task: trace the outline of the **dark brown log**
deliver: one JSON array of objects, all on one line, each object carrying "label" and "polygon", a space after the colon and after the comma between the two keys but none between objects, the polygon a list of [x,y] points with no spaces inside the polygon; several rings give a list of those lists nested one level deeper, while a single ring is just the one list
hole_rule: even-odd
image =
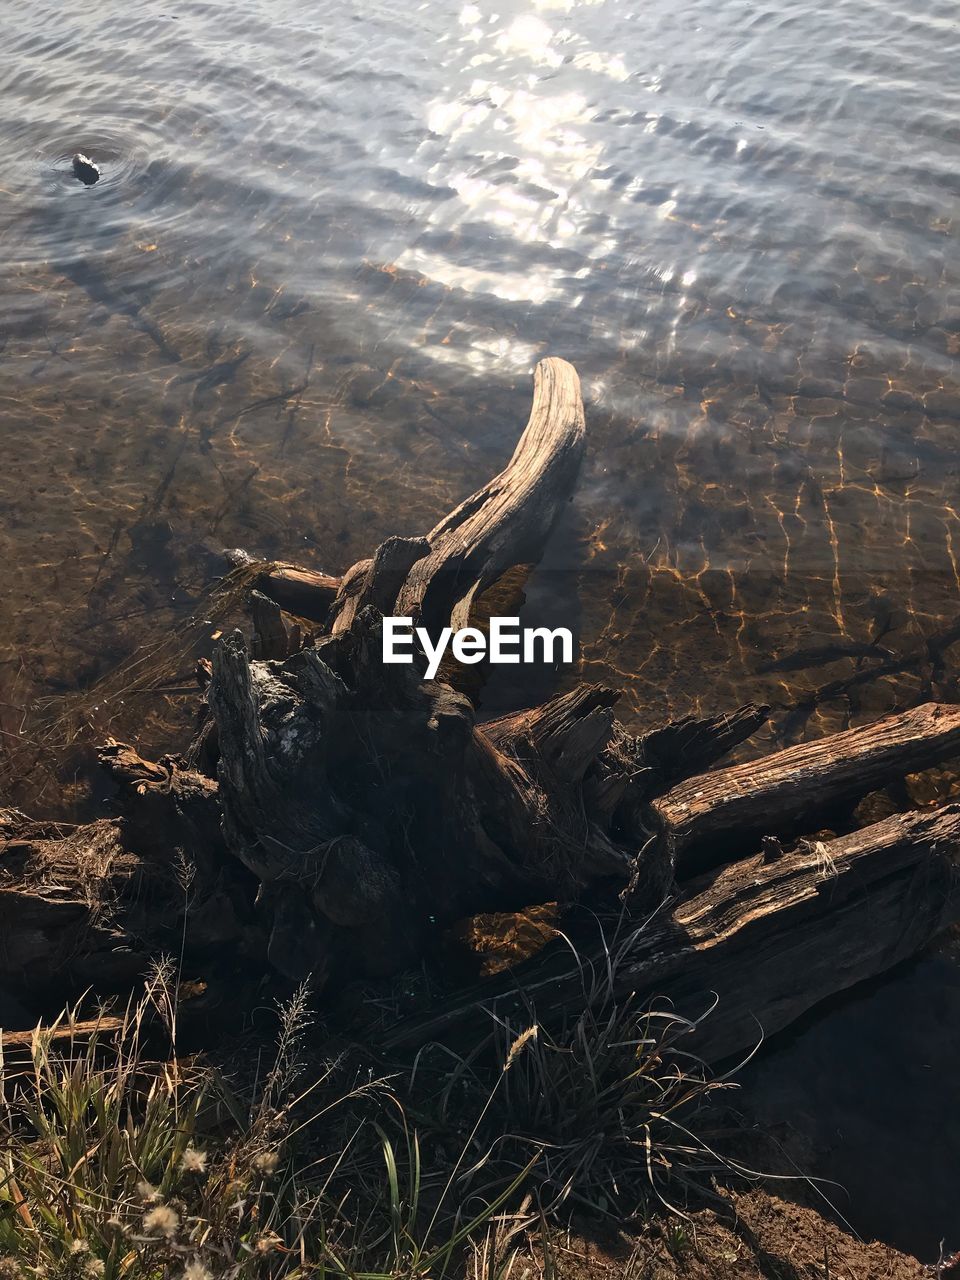
[{"label": "dark brown log", "polygon": [[[586,813],[570,764],[576,758],[579,775],[606,738],[595,726],[597,691],[566,697],[540,710],[537,721],[554,726],[544,762],[515,750],[506,752],[474,726],[471,702],[439,681],[423,682],[414,667],[384,666],[380,660],[380,614],[367,608],[346,632],[279,664],[251,662],[238,635],[217,648],[209,697],[219,736],[219,806],[228,847],[262,882],[261,899],[274,913],[269,958],[290,978],[312,973],[317,986],[334,966],[368,976],[401,967],[422,947],[425,934],[474,910],[519,906],[542,897],[570,896],[592,877],[614,875],[624,884],[633,871],[636,850],[615,845]],[[600,702],[608,706],[613,696],[601,690]],[[659,892],[670,878],[665,866]]]},{"label": "dark brown log", "polygon": [[712,1062],[750,1051],[762,1038],[782,1029],[821,1000],[884,971],[918,950],[960,916],[960,805],[927,812],[901,815],[828,842],[805,842],[793,852],[769,861],[761,854],[729,864],[716,875],[691,883],[672,913],[647,925],[612,922],[601,947],[595,930],[576,933],[577,956],[566,943],[556,943],[503,979],[490,979],[431,1014],[399,1023],[381,1038],[388,1050],[410,1049],[435,1040],[476,1045],[490,1029],[492,1016],[520,1028],[537,1021],[575,1016],[584,1003],[584,978],[605,984],[612,973],[616,998],[633,1000],[638,1008],[660,1004],[695,1022],[716,1005],[683,1046]]},{"label": "dark brown log", "polygon": [[19,998],[63,990],[65,997],[77,995],[94,980],[108,991],[131,986],[140,978],[147,960],[133,942],[145,922],[144,911],[170,915],[172,884],[165,893],[141,860],[124,846],[122,823],[111,819],[77,827],[33,822],[20,813],[8,810],[0,813],[0,935],[3,951],[3,980]]},{"label": "dark brown log", "polygon": [[[477,596],[513,567],[539,555],[553,522],[572,492],[583,449],[584,421],[576,372],[562,360],[547,360],[538,367],[530,421],[505,471],[469,498],[424,538],[393,538],[345,574],[328,620],[328,636],[281,662],[252,661],[236,636],[217,647],[208,696],[219,748],[219,804],[228,848],[261,882],[260,901],[273,918],[269,958],[290,978],[312,973],[316,984],[335,969],[370,975],[400,966],[421,950],[427,933],[472,911],[522,905],[539,897],[571,897],[596,877],[615,876],[622,887],[636,871],[636,846],[618,845],[584,799],[586,774],[610,737],[616,693],[583,689],[501,726],[476,729],[471,701],[442,681],[423,681],[421,666],[384,666],[380,651],[383,613],[400,611],[431,627],[463,625]],[[260,605],[259,646],[273,653],[284,646],[277,619]],[[665,889],[672,871],[653,849],[646,883]]]},{"label": "dark brown log", "polygon": [[321,624],[326,622],[332,605],[341,585],[341,578],[285,564],[264,564],[261,574],[254,581],[254,586],[288,613]]},{"label": "dark brown log", "polygon": [[152,856],[157,862],[177,866],[189,865],[200,872],[205,882],[212,883],[229,861],[223,840],[216,782],[171,756],[162,757],[159,762],[148,761],[129,745],[111,741],[99,749],[99,764],[109,773],[119,789],[119,800],[124,813],[125,842],[141,854]]},{"label": "dark brown log", "polygon": [[253,626],[253,652],[255,657],[265,660],[282,659],[300,650],[300,626],[292,622],[289,630],[284,621],[282,611],[276,602],[258,590],[250,592],[249,600],[251,619]]},{"label": "dark brown log", "polygon": [[100,757],[116,779],[126,802],[127,816],[78,825],[34,821],[16,810],[0,810],[0,986],[14,994],[25,1010],[51,1012],[91,988],[104,995],[134,989],[157,956],[183,951],[187,959],[200,956],[206,965],[225,947],[238,957],[264,948],[253,910],[255,885],[226,853],[221,835],[215,783],[169,762],[146,762],[131,748],[114,743],[103,749]]},{"label": "dark brown log", "polygon": [[589,767],[596,759],[611,737],[614,720],[612,708],[621,695],[598,685],[582,685],[571,692],[534,709],[486,723],[482,726],[483,733],[496,747],[550,770],[558,780],[567,783],[580,783]]},{"label": "dark brown log", "polygon": [[743,842],[751,835],[789,833],[793,824],[837,802],[857,798],[907,774],[927,767],[960,752],[960,707],[927,704],[898,715],[889,716],[873,724],[783,750],[764,758],[699,776],[678,785],[650,805],[651,825],[669,841],[679,871],[697,864],[697,852],[710,842],[721,851],[725,836]]}]

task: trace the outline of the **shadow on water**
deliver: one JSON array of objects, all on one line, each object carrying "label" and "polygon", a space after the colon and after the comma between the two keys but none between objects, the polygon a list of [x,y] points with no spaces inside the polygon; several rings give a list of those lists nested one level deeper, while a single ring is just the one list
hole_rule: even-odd
[{"label": "shadow on water", "polygon": [[51,262],[51,270],[60,273],[85,292],[91,302],[105,309],[109,315],[127,317],[132,326],[151,340],[162,357],[168,362],[177,363],[181,357],[170,345],[160,328],[145,312],[146,301],[139,300],[113,287],[106,273],[96,267],[80,262]]},{"label": "shadow on water", "polygon": [[[37,701],[90,690],[105,673],[203,613],[226,545],[339,573],[388,535],[420,533],[507,460],[528,412],[531,368],[543,354],[564,354],[582,372],[590,448],[573,506],[543,568],[528,583],[528,616],[578,630],[578,670],[542,674],[542,686],[497,679],[486,692],[491,712],[582,676],[622,689],[621,715],[636,727],[758,700],[774,707],[767,739],[747,749],[824,733],[933,696],[955,701],[960,538],[960,278],[954,246],[958,184],[956,13],[942,0],[909,11],[868,1],[621,5],[614,0],[443,0],[403,14],[379,3],[298,5],[288,0],[93,7],[71,1],[22,7],[6,16],[0,196],[0,390],[4,424],[0,506],[0,746],[8,767],[35,725]],[[858,1018],[930,1032],[922,1008],[951,998],[957,974],[948,955],[918,965],[917,1009],[906,1010],[895,979],[778,1051],[781,1113],[805,1081],[804,1053],[861,1065],[865,1097],[887,1097],[881,1049],[859,1058]],[[87,734],[137,738],[148,753],[174,746],[185,730],[187,699],[169,695],[82,705]],[[59,815],[95,810],[81,765],[76,778],[6,768],[3,798]],[[930,1151],[911,1168],[924,1240],[956,1176]],[[862,1221],[884,1232],[894,1172],[874,1187],[850,1162]],[[69,171],[77,149],[101,165],[101,181],[86,188]],[[921,1109],[920,1069],[902,1046],[892,1053]],[[837,1124],[857,1125],[853,1099]]]}]

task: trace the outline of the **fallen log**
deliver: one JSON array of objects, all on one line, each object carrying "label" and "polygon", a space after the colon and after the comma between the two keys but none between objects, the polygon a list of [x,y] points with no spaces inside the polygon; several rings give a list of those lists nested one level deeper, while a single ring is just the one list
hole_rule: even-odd
[{"label": "fallen log", "polygon": [[[590,689],[539,710],[540,721],[555,719],[549,738],[529,752],[531,717],[489,730],[476,724],[472,701],[443,682],[423,680],[423,666],[385,666],[380,653],[383,615],[408,616],[431,632],[464,625],[477,598],[509,570],[538,558],[554,521],[571,496],[584,446],[584,419],[577,375],[564,361],[548,360],[538,365],[531,418],[506,468],[422,537],[394,537],[344,574],[322,638],[278,663],[252,661],[242,638],[232,636],[216,650],[208,697],[217,735],[218,801],[228,848],[261,882],[260,900],[271,919],[269,957],[288,978],[346,972],[374,975],[394,970],[421,953],[435,929],[477,910],[521,906],[545,896],[574,897],[587,883],[609,876],[624,884],[633,873],[638,849],[611,834],[616,815],[592,803],[585,776],[612,736],[614,691]],[[648,851],[642,883],[659,894],[669,885],[672,870],[658,850]],[[262,649],[278,654],[285,644],[272,617],[257,638]]]},{"label": "fallen log", "polygon": [[[228,633],[197,669],[207,708],[198,736],[183,753],[154,762],[115,742],[100,751],[122,816],[66,830],[6,812],[0,825],[0,922],[6,986],[51,1010],[91,982],[100,994],[130,989],[159,951],[181,952],[195,973],[220,963],[335,990],[347,979],[379,979],[434,954],[438,936],[468,916],[547,902],[625,903],[624,982],[646,1000],[668,995],[687,1016],[696,1017],[715,988],[723,1009],[698,1032],[712,1057],[745,1048],[759,1025],[773,1031],[826,995],[893,964],[955,916],[956,811],[901,816],[841,838],[783,850],[824,809],[960,751],[960,708],[928,707],[746,764],[714,767],[763,723],[768,709],[750,704],[726,716],[683,720],[636,737],[615,720],[617,690],[582,684],[537,706],[482,724],[466,683],[427,679],[421,652],[410,666],[382,663],[383,616],[410,616],[430,634],[480,617],[500,587],[509,599],[571,496],[584,448],[584,417],[576,372],[554,358],[538,365],[530,421],[504,470],[423,535],[392,537],[337,579],[278,564],[249,565],[254,638]],[[391,1032],[396,1046],[473,1027],[488,1003],[515,1019],[534,1001],[541,1017],[571,1009],[583,996],[563,952],[549,951],[499,986],[492,982],[429,1019]],[[706,881],[687,883],[706,849],[730,863]],[[657,908],[654,925],[636,925]]]},{"label": "fallen log", "polygon": [[651,803],[653,826],[669,844],[680,871],[697,865],[698,853],[718,862],[729,838],[742,843],[752,835],[781,835],[789,832],[799,818],[805,817],[811,831],[811,819],[843,800],[860,797],[904,775],[933,765],[960,752],[960,707],[926,704],[868,725],[795,746],[760,759],[686,780]]},{"label": "fallen log", "polygon": [[43,1068],[37,1066],[46,1053],[58,1060],[72,1063],[91,1057],[96,1061],[107,1061],[124,1034],[126,1019],[112,1015],[102,1014],[90,1019],[62,1019],[52,1025],[19,1031],[7,1031],[0,1028],[0,1102],[9,1102],[16,1095],[36,1095],[38,1082],[43,1080]]},{"label": "fallen log", "polygon": [[712,1063],[746,1052],[827,997],[886,970],[916,952],[960,916],[960,806],[952,805],[934,811],[899,815],[831,841],[803,841],[795,851],[772,857],[759,854],[731,863],[715,874],[690,883],[674,908],[649,924],[613,919],[599,943],[596,929],[579,928],[573,944],[560,940],[504,977],[490,979],[424,1016],[408,1019],[380,1034],[387,1051],[410,1050],[432,1041],[475,1046],[490,1034],[492,1018],[522,1030],[534,1020],[548,1022],[577,1016],[591,981],[612,982],[617,999],[632,999],[636,1008],[665,1007],[697,1025],[683,1045]]},{"label": "fallen log", "polygon": [[267,564],[255,581],[255,586],[266,596],[290,614],[319,623],[325,623],[342,581],[336,577],[286,564]]}]

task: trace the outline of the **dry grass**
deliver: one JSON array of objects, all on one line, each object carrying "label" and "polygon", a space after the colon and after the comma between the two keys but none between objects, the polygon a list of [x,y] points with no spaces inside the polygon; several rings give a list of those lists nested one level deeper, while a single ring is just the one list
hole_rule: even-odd
[{"label": "dry grass", "polygon": [[136,867],[136,859],[124,848],[117,829],[106,824],[96,827],[89,824],[79,831],[64,826],[62,839],[43,839],[34,845],[34,856],[18,878],[20,883],[42,893],[56,892],[61,885],[69,885],[71,894],[77,893],[90,911],[91,925],[107,921],[115,907],[116,881],[126,880]]},{"label": "dry grass", "polygon": [[180,1062],[151,1063],[143,1044],[150,1013],[159,1012],[173,1028],[171,973],[164,967],[153,976],[140,1003],[128,1011],[122,1031],[107,1046],[94,1038],[54,1050],[49,1032],[38,1031],[32,1042],[32,1071],[27,1078],[6,1080],[0,1180],[0,1250],[25,1274],[53,1278],[169,1277],[296,1275],[303,1243],[316,1221],[323,1187],[306,1192],[283,1156],[292,1106],[301,1099],[290,1097],[290,1055],[298,1034],[302,1005],[295,1001],[284,1011],[277,1059],[254,1107],[245,1110],[214,1071]]},{"label": "dry grass", "polygon": [[[729,1075],[714,1079],[702,1061],[684,1047],[697,1026],[668,1010],[649,1010],[617,997],[617,973],[630,951],[630,937],[621,936],[602,948],[600,960],[589,962],[571,949],[582,982],[582,998],[569,1012],[538,1022],[535,1008],[520,1025],[494,1021],[494,1057],[500,1065],[492,1079],[488,1052],[456,1057],[439,1044],[420,1052],[416,1070],[424,1076],[418,1097],[437,1092],[437,1126],[473,1152],[474,1160],[457,1173],[463,1186],[492,1186],[524,1170],[524,1186],[534,1195],[538,1211],[561,1217],[574,1213],[610,1220],[644,1222],[656,1215],[682,1220],[691,1197],[701,1197],[714,1175],[759,1176],[717,1151],[709,1136],[720,1129],[721,1111],[716,1094],[735,1087]],[[467,1135],[462,1118],[472,1112],[480,1117]]]},{"label": "dry grass", "polygon": [[[31,1074],[23,1080],[1,1079],[6,1099],[0,1133],[0,1274],[3,1280],[23,1275],[50,1280],[296,1280],[306,1276],[356,1280],[509,1280],[531,1229],[543,1235],[572,1211],[646,1222],[653,1213],[682,1218],[689,1190],[725,1164],[696,1133],[714,1091],[729,1082],[712,1080],[681,1048],[689,1025],[667,1014],[639,1011],[613,998],[616,955],[598,969],[585,965],[583,1011],[550,1028],[532,1020],[522,1031],[498,1026],[497,1062],[455,1059],[439,1046],[418,1057],[409,1079],[345,1076],[342,1063],[315,1064],[304,1086],[304,1034],[310,1019],[305,990],[282,1009],[278,1044],[269,1071],[243,1095],[207,1064],[151,1061],[145,1047],[146,1026],[158,1013],[175,1045],[177,981],[171,965],[159,967],[111,1045],[94,1040],[54,1049],[49,1032],[34,1035]],[[424,1106],[429,1057],[443,1057],[442,1085]]]},{"label": "dry grass", "polygon": [[[32,1069],[26,1076],[0,1071],[4,1100],[0,1131],[0,1275],[6,1280],[29,1276],[52,1280],[251,1280],[325,1276],[369,1280],[442,1276],[517,1190],[519,1179],[508,1180],[494,1200],[475,1206],[468,1215],[448,1198],[424,1202],[418,1140],[384,1081],[373,1079],[344,1091],[334,1063],[319,1068],[304,1087],[301,1039],[309,1018],[305,990],[282,1008],[279,1040],[272,1066],[245,1101],[210,1066],[179,1061],[154,1062],[146,1051],[147,1026],[159,1013],[172,1040],[176,1036],[175,974],[166,964],[155,971],[140,1002],[128,1010],[120,1033],[54,1043],[50,1028],[36,1032],[32,1044]],[[399,1147],[388,1129],[387,1110],[399,1117],[405,1140]],[[341,1133],[355,1127],[331,1152],[324,1131]],[[380,1147],[375,1163],[368,1160],[371,1135]],[[338,1124],[333,1113],[343,1111],[347,1123]]]}]

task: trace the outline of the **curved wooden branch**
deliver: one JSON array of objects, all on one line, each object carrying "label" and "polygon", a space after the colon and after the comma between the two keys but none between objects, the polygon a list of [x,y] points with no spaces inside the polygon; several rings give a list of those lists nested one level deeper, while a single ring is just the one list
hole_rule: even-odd
[{"label": "curved wooden branch", "polygon": [[[505,470],[450,512],[426,536],[425,545],[401,539],[405,555],[415,554],[402,574],[392,601],[382,589],[377,592],[380,611],[411,617],[434,633],[446,624],[457,630],[467,625],[474,598],[515,565],[538,560],[559,512],[571,496],[584,452],[585,426],[579,379],[574,367],[560,358],[547,358],[536,367],[533,404],[529,421]],[[345,576],[333,610],[333,631],[344,630],[356,612],[355,599],[367,597],[365,580],[383,558],[379,552],[373,561],[358,562]]]}]

